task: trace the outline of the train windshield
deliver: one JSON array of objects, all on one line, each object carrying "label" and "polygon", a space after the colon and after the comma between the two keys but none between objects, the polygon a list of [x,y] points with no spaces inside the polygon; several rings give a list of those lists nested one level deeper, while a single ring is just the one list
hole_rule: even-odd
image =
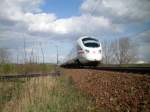
[{"label": "train windshield", "polygon": [[100,47],[99,41],[97,39],[91,38],[85,38],[82,40],[84,45],[87,47]]},{"label": "train windshield", "polygon": [[98,40],[93,38],[86,38],[82,39],[83,43],[85,41],[89,41],[90,40],[98,42]]}]

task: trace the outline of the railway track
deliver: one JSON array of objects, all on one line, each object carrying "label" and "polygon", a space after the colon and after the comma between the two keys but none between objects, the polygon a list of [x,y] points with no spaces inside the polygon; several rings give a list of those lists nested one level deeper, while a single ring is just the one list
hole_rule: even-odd
[{"label": "railway track", "polygon": [[112,71],[123,72],[133,73],[146,74],[150,74],[150,67],[95,67],[97,68],[93,68],[91,69],[102,70]]},{"label": "railway track", "polygon": [[91,69],[98,70],[113,71],[120,72],[135,73],[142,74],[146,74],[150,75],[150,67],[121,67],[117,66],[113,67],[106,67],[108,66],[104,67],[91,67],[85,66],[87,67],[68,67],[66,68],[79,69]]},{"label": "railway track", "polygon": [[0,76],[0,80],[5,80],[6,78],[6,80],[20,78],[29,78],[38,77],[51,76],[60,76],[61,72],[60,74],[60,71],[54,71],[56,72],[46,73],[28,73],[24,74],[12,75],[8,75]]},{"label": "railway track", "polygon": [[[150,75],[150,67],[70,67],[68,68],[77,69],[88,69],[101,70],[110,71],[123,72],[132,73],[145,74]],[[24,74],[12,75],[8,75],[0,76],[0,80],[4,80],[7,79],[5,80],[20,78],[28,78],[37,77],[52,76],[57,76],[61,75],[60,71],[53,71],[55,72],[47,73],[28,73]]]}]

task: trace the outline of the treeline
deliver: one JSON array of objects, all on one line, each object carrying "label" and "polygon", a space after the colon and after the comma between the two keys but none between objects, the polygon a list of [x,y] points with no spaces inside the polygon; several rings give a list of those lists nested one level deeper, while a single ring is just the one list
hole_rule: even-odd
[{"label": "treeline", "polygon": [[9,53],[8,49],[4,48],[0,48],[0,64],[9,63],[10,61],[10,51]]},{"label": "treeline", "polygon": [[136,47],[136,43],[135,43],[127,37],[123,38],[120,38],[112,41],[110,40],[106,40],[102,42],[103,54],[103,63],[106,64],[123,64],[136,63],[136,62],[138,59],[138,48]]},{"label": "treeline", "polygon": [[[11,63],[14,62],[13,58],[13,54],[11,54],[10,50],[5,48],[0,48],[0,75],[6,75],[4,74],[11,75],[20,74],[35,73],[48,73],[52,71],[53,69],[54,71],[55,66],[54,64],[50,64],[44,63],[44,55],[43,57],[43,61],[41,62],[40,62],[36,55],[35,56],[33,52],[31,52],[31,54],[27,59],[27,57],[25,54],[24,58],[25,57],[23,61],[23,63],[19,62],[18,60],[18,56],[16,56],[17,60],[15,63]],[[24,53],[26,54],[26,52]],[[22,58],[23,60],[23,57]]]}]

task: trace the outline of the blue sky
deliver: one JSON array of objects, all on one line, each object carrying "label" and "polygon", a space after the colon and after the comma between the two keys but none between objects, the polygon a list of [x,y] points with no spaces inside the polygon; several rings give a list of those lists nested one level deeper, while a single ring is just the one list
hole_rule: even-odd
[{"label": "blue sky", "polygon": [[44,2],[41,6],[41,9],[45,12],[49,13],[51,12],[56,14],[57,16],[57,17],[61,18],[65,18],[73,16],[77,16],[80,15],[80,11],[79,8],[81,4],[83,1],[84,0],[46,0],[45,3]]},{"label": "blue sky", "polygon": [[[26,51],[29,59],[33,50],[35,56],[39,57],[39,62],[43,61],[42,60],[41,51],[39,43],[41,43],[43,49],[45,54],[45,62],[49,62],[56,63],[56,47],[57,45],[59,49],[60,59],[61,62],[65,58],[72,48],[77,39],[78,38],[84,35],[95,36],[100,40],[113,40],[116,38],[125,37],[129,36],[130,39],[141,41],[139,48],[139,54],[142,54],[143,57],[146,58],[150,57],[150,52],[148,48],[150,47],[150,41],[145,41],[150,39],[149,37],[150,33],[150,1],[146,0],[125,0],[127,1],[119,0],[31,0],[2,0],[0,6],[0,48],[5,48],[9,49],[15,62],[17,55],[19,55],[20,62],[23,62],[24,50],[23,45],[25,37],[26,41]],[[134,38],[135,34],[138,39]]]}]

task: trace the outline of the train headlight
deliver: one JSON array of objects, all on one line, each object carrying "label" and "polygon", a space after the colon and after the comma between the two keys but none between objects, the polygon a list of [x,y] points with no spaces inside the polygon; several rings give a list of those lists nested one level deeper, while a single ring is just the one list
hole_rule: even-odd
[{"label": "train headlight", "polygon": [[85,50],[88,54],[90,51],[86,49],[87,50]]}]

